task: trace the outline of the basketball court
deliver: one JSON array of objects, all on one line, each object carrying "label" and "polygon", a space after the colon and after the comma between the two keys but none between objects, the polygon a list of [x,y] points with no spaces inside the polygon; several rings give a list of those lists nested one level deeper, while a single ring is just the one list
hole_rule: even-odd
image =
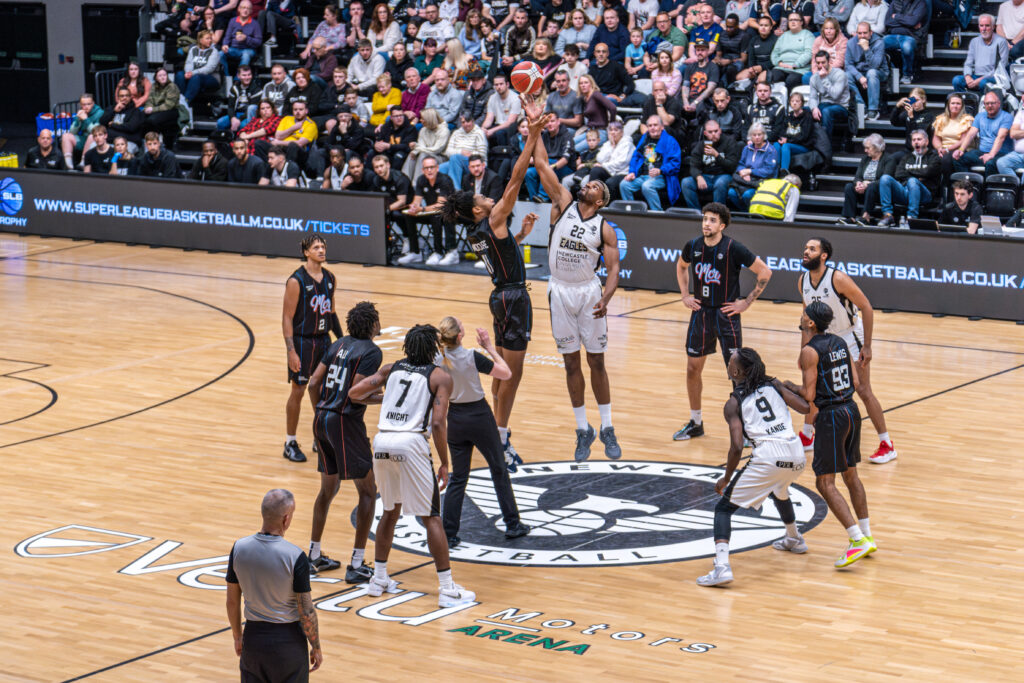
[{"label": "basketball court", "polygon": [[[611,376],[614,421],[625,457],[611,464],[597,442],[589,462],[573,464],[574,425],[559,357],[550,334],[543,283],[532,282],[535,328],[511,424],[516,447],[527,463],[512,479],[525,521],[540,528],[510,543],[497,531],[487,476],[471,479],[460,549],[453,553],[454,579],[477,593],[477,604],[437,611],[437,576],[417,537],[419,522],[402,520],[388,567],[402,592],[373,599],[329,572],[312,583],[326,661],[312,681],[445,679],[486,680],[1019,680],[1024,651],[1018,592],[1024,590],[1020,512],[1024,475],[1019,452],[1024,380],[1023,329],[1009,322],[876,313],[872,383],[886,413],[899,460],[861,467],[879,551],[843,572],[831,566],[847,539],[815,491],[812,472],[802,474],[794,499],[810,552],[797,556],[770,548],[782,525],[772,508],[736,516],[732,560],[736,581],[725,588],[700,588],[693,581],[711,568],[713,489],[729,446],[721,409],[730,388],[720,359],[710,358],[704,374],[705,438],[676,443],[670,437],[688,418],[683,339],[688,313],[677,294],[619,290],[610,306],[608,367]],[[0,510],[5,521],[0,565],[2,681],[234,681],[239,673],[225,614],[224,569],[233,540],[260,530],[259,502],[270,487],[294,491],[298,510],[287,540],[308,548],[312,504],[320,483],[314,461],[296,465],[281,458],[287,376],[280,318],[284,282],[299,261],[2,234],[0,238],[0,289],[5,308],[0,365]],[[385,363],[398,359],[405,329],[455,314],[468,328],[490,327],[487,277],[336,264],[338,313],[365,299],[377,303]],[[797,380],[799,305],[759,301],[743,316],[745,344],[759,350],[771,375]],[[344,560],[351,548],[354,488],[344,483],[329,517],[323,551]],[[311,453],[311,407],[304,405],[298,442]],[[878,442],[865,419],[864,461]],[[370,408],[366,423],[375,431],[377,407]],[[589,419],[599,419],[588,387]]]}]

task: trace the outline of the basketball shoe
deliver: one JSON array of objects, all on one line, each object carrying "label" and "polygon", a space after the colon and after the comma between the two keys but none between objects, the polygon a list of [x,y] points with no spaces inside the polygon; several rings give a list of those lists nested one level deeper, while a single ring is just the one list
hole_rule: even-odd
[{"label": "basketball shoe", "polygon": [[865,555],[869,555],[875,552],[878,548],[877,544],[872,536],[865,536],[869,543],[869,549]]},{"label": "basketball shoe", "polygon": [[599,436],[600,440],[605,446],[605,454],[610,459],[616,460],[622,457],[622,451],[614,431],[614,427],[607,427],[601,429]]},{"label": "basketball shoe", "polygon": [[870,462],[874,464],[883,464],[888,462],[897,458],[897,452],[889,442],[880,442],[879,446],[875,453],[870,458]]},{"label": "basketball shoe", "polygon": [[703,424],[696,424],[692,419],[673,435],[673,440],[678,441],[704,436],[704,431]]},{"label": "basketball shoe", "polygon": [[836,559],[835,563],[835,567],[840,568],[848,566],[865,557],[872,551],[872,542],[869,537],[865,537],[857,541],[851,541],[845,552]]},{"label": "basketball shoe", "polygon": [[701,586],[714,586],[728,583],[733,581],[733,575],[729,564],[721,565],[715,564],[712,571],[705,575],[701,576],[696,579],[696,583]]},{"label": "basketball shoe", "polygon": [[591,446],[597,436],[596,431],[589,423],[586,430],[578,429],[575,430],[577,439],[574,457],[576,462],[580,462],[585,460],[590,456]]},{"label": "basketball shoe", "polygon": [[809,437],[805,435],[801,430],[798,435],[802,445],[805,452],[813,450],[814,436],[813,434]]},{"label": "basketball shoe", "polygon": [[367,582],[373,577],[373,567],[364,563],[355,569],[351,564],[346,566],[345,582],[348,584],[358,584]]},{"label": "basketball shoe", "polygon": [[797,554],[804,554],[807,550],[807,546],[802,536],[792,537],[786,536],[773,542],[772,547],[777,550],[784,551],[788,551]]},{"label": "basketball shoe", "polygon": [[439,589],[439,596],[438,601],[439,607],[443,608],[452,607],[474,601],[476,597],[475,593],[456,584],[452,584],[452,587],[447,589],[443,588]]},{"label": "basketball shoe", "polygon": [[289,461],[299,463],[307,461],[307,457],[302,451],[296,441],[289,441],[284,445],[283,457]]},{"label": "basketball shoe", "polygon": [[340,562],[329,557],[321,553],[315,560],[311,560],[310,563],[311,574],[317,574],[320,572],[334,570],[340,568]]},{"label": "basketball shoe", "polygon": [[367,594],[373,597],[380,597],[384,592],[391,593],[395,593],[399,592],[398,583],[388,577],[380,578],[373,576],[367,583]]}]

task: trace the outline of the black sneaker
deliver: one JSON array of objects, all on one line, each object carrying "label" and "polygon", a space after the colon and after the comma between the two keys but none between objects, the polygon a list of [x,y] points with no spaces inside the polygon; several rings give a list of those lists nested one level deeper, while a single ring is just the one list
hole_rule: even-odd
[{"label": "black sneaker", "polygon": [[849,218],[844,216],[836,220],[836,225],[849,226],[856,225],[854,218]]},{"label": "black sneaker", "polygon": [[311,574],[317,574],[323,571],[329,571],[337,569],[341,566],[339,561],[332,559],[322,553],[321,555],[314,560],[310,561]]},{"label": "black sneaker", "polygon": [[506,539],[512,539],[524,536],[530,533],[531,528],[528,526],[518,522],[517,524],[506,529],[505,534]]},{"label": "black sneaker", "polygon": [[447,536],[447,541],[449,549],[453,549],[461,543],[461,539],[457,536]]},{"label": "black sneaker", "polygon": [[345,582],[348,584],[354,584],[367,583],[373,576],[374,572],[373,567],[364,563],[355,569],[351,564],[346,566]]},{"label": "black sneaker", "polygon": [[688,423],[673,435],[673,440],[678,441],[687,440],[698,437],[704,436],[704,431],[703,424],[697,424],[691,419]]},{"label": "black sneaker", "polygon": [[877,228],[891,228],[895,226],[895,218],[891,215],[884,215],[877,224]]},{"label": "black sneaker", "polygon": [[283,457],[288,460],[297,463],[306,462],[307,458],[305,454],[301,450],[297,442],[293,441],[285,444],[283,453]]}]

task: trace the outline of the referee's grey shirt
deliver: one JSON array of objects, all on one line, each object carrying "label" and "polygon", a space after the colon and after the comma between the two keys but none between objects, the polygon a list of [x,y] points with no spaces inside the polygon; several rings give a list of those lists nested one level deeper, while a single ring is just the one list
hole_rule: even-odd
[{"label": "referee's grey shirt", "polygon": [[279,623],[297,622],[300,618],[296,594],[310,592],[310,567],[308,558],[303,550],[279,536],[268,534],[258,533],[238,540],[234,545],[230,554],[226,582],[240,584],[245,602],[244,615],[246,620]]},{"label": "referee's grey shirt", "polygon": [[[479,375],[484,374],[489,374],[493,368],[494,362],[484,354],[459,346],[453,349],[446,349],[444,355],[438,354],[435,359],[435,364],[448,369],[453,380],[453,388],[449,403],[458,404],[472,403],[484,399],[485,395]],[[445,359],[449,361],[450,367],[444,363]]]}]

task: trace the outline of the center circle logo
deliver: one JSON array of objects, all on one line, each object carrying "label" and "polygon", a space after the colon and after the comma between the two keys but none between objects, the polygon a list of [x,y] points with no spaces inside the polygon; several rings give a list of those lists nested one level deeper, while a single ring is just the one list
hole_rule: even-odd
[{"label": "center circle logo", "polygon": [[[714,556],[713,511],[719,499],[713,488],[724,468],[689,464],[646,461],[576,463],[562,462],[524,464],[510,477],[523,523],[533,527],[529,535],[508,541],[504,536],[504,525],[488,467],[470,471],[459,534],[462,543],[450,551],[452,560],[500,565],[585,567],[645,564],[683,561]],[[771,500],[767,499],[760,510],[740,508],[733,516],[730,549],[733,553],[763,547],[784,535],[784,526]],[[794,485],[789,490],[801,531],[815,527],[824,519],[828,510],[823,500],[806,488]],[[412,553],[428,556],[426,530],[416,517],[403,516],[396,527],[393,547]],[[375,514],[379,520],[384,508],[379,497]]]},{"label": "center circle logo", "polygon": [[19,184],[11,177],[7,177],[0,181],[0,209],[9,216],[14,216],[20,211],[23,205],[23,196],[22,189]]}]

